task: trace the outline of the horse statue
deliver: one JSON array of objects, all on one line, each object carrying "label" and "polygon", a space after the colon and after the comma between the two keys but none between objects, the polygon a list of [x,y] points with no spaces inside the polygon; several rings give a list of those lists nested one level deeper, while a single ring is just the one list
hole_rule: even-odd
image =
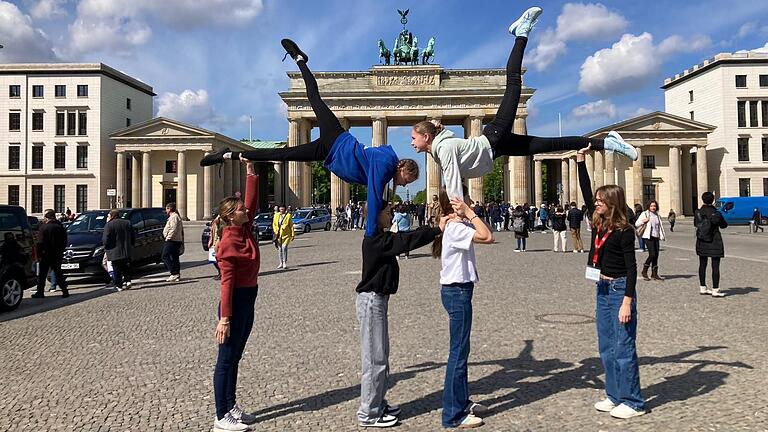
[{"label": "horse statue", "polygon": [[383,59],[384,64],[386,65],[390,65],[391,53],[387,47],[385,45],[384,41],[381,39],[379,39],[378,42],[379,53],[380,63]]},{"label": "horse statue", "polygon": [[410,64],[416,66],[414,65],[418,65],[419,57],[418,38],[414,36],[413,41],[410,50]]},{"label": "horse statue", "polygon": [[425,65],[429,64],[429,60],[433,57],[434,57],[435,51],[434,47],[435,45],[435,37],[431,37],[428,42],[427,46],[422,53],[422,64]]}]

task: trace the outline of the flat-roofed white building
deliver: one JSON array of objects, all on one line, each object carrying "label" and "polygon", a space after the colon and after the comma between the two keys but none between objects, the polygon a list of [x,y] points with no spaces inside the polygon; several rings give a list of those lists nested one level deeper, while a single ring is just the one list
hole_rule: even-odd
[{"label": "flat-roofed white building", "polygon": [[52,63],[48,64],[0,64],[0,202],[24,206],[30,214],[40,215],[47,207],[63,213],[67,207],[78,213],[88,209],[107,208],[115,204],[115,197],[107,195],[107,190],[116,188],[116,157],[114,143],[108,138],[111,132],[152,118],[154,92],[152,87],[126,74],[100,63]]},{"label": "flat-roofed white building", "polygon": [[718,196],[768,196],[768,54],[751,53],[722,53],[664,81],[665,101],[665,112],[712,125],[717,128],[708,136],[706,165],[708,174],[708,187]]}]

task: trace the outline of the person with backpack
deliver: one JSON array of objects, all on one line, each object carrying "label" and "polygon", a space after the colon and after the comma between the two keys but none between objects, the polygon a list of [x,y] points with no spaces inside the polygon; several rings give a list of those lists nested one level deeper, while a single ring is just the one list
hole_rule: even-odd
[{"label": "person with backpack", "polygon": [[[647,281],[652,279],[658,281],[663,281],[658,272],[658,261],[660,241],[665,241],[665,233],[661,219],[658,213],[658,205],[657,201],[653,200],[648,203],[646,211],[642,212],[638,217],[634,225],[637,227],[637,234],[644,239],[649,254],[643,266],[642,277]],[[653,273],[649,279],[648,272],[650,267]]]},{"label": "person with backpack", "polygon": [[674,232],[674,226],[676,222],[676,214],[674,210],[675,209],[670,209],[669,213],[668,214],[668,221],[670,225],[670,232]]},{"label": "person with backpack", "polygon": [[528,232],[529,228],[528,217],[522,206],[517,206],[512,214],[512,228],[515,234],[515,237],[517,241],[517,248],[513,251],[518,252],[526,252],[526,242],[529,235]]},{"label": "person with backpack", "polygon": [[581,238],[580,228],[585,214],[578,208],[575,202],[570,202],[570,209],[567,215],[568,220],[573,243],[573,253],[582,253],[584,252],[582,239]]},{"label": "person with backpack", "polygon": [[[701,197],[703,204],[696,212],[694,216],[694,224],[696,228],[696,253],[699,258],[699,270],[700,294],[715,297],[724,297],[725,295],[719,288],[720,270],[720,261],[724,256],[724,246],[720,230],[726,228],[728,224],[717,209],[713,205],[715,198],[712,192],[704,192]],[[712,262],[712,290],[706,286],[706,271],[709,258]]]},{"label": "person with backpack", "polygon": [[555,210],[555,212],[550,214],[552,226],[554,243],[553,248],[553,252],[566,252],[566,215],[562,207],[558,206]]}]

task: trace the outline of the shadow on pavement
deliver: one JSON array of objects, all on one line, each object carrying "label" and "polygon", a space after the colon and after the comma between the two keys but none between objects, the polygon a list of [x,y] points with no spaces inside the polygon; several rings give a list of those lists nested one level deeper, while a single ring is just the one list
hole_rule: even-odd
[{"label": "shadow on pavement", "polygon": [[687,274],[669,275],[663,274],[661,275],[665,280],[678,279],[688,279],[696,277],[698,275],[691,274]]},{"label": "shadow on pavement", "polygon": [[754,287],[741,287],[739,288],[730,288],[726,290],[724,290],[727,296],[740,295],[744,295],[755,292],[757,292],[761,289]]},{"label": "shadow on pavement", "polygon": [[5,322],[68,306],[110,294],[116,291],[101,289],[99,288],[88,291],[81,292],[81,288],[70,286],[70,296],[65,299],[60,296],[61,291],[57,291],[57,295],[52,295],[48,292],[45,293],[46,297],[44,299],[24,298],[20,308],[13,311],[0,314],[0,322]]}]

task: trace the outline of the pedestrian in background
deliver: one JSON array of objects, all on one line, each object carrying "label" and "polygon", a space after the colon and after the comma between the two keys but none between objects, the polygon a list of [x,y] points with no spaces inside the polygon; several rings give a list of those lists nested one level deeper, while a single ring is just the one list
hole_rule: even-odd
[{"label": "pedestrian in background", "polygon": [[[646,211],[642,212],[637,218],[635,225],[637,232],[645,241],[649,254],[643,266],[642,275],[646,281],[651,280],[663,281],[658,272],[658,260],[660,248],[660,241],[665,241],[665,233],[661,219],[658,213],[658,205],[657,201],[653,200],[648,203]],[[650,266],[652,273],[649,279],[648,272]]]},{"label": "pedestrian in background", "polygon": [[209,261],[216,268],[217,274],[213,278],[213,280],[220,280],[221,276],[221,272],[216,257],[216,249],[221,236],[221,221],[218,215],[219,214],[215,214],[213,219],[210,224],[210,236],[208,245],[209,249]]},{"label": "pedestrian in background", "polygon": [[512,229],[514,232],[517,243],[517,248],[513,251],[518,252],[526,252],[526,241],[528,237],[529,223],[529,219],[527,214],[524,210],[522,206],[517,206],[511,215],[512,225]]},{"label": "pedestrian in background", "polygon": [[183,227],[183,222],[177,210],[176,203],[167,203],[165,209],[168,219],[163,230],[164,244],[163,246],[162,259],[170,275],[167,282],[176,282],[180,281],[180,265],[179,258],[183,251],[184,242]]},{"label": "pedestrian in background", "polygon": [[571,234],[573,246],[573,253],[584,253],[580,230],[582,222],[585,214],[578,208],[575,202],[571,202],[567,217]]},{"label": "pedestrian in background", "polygon": [[37,256],[39,261],[38,265],[37,286],[36,293],[31,296],[34,298],[45,298],[44,290],[46,283],[46,279],[50,269],[54,272],[57,285],[62,289],[62,297],[69,297],[68,284],[61,268],[64,253],[67,243],[67,231],[57,219],[55,211],[51,209],[47,209],[44,214],[44,219],[39,228],[36,246]]},{"label": "pedestrian in background", "polygon": [[[395,208],[395,211],[392,222],[392,225],[396,227],[395,232],[402,233],[406,233],[411,231],[411,226],[410,219],[406,212],[406,206],[401,204]],[[405,250],[404,255],[405,259],[409,259],[409,252],[411,251]],[[399,259],[401,255],[398,255],[397,258]]]},{"label": "pedestrian in background", "polygon": [[566,252],[566,232],[567,228],[566,223],[566,215],[562,206],[557,206],[554,213],[550,214],[550,217],[552,225],[554,246],[553,244],[553,252]]},{"label": "pedestrian in background", "polygon": [[[643,211],[642,205],[637,202],[634,206],[634,218],[629,221],[634,224],[639,216]],[[646,252],[646,245],[644,240],[641,235],[637,234],[638,243],[639,247],[639,251]]]},{"label": "pedestrian in background", "polygon": [[758,208],[754,208],[753,214],[752,216],[752,220],[754,224],[754,233],[757,233],[758,228],[761,232],[764,232],[764,229],[760,226],[761,224],[762,216],[760,211]]},{"label": "pedestrian in background", "polygon": [[107,259],[111,262],[114,273],[114,283],[117,290],[130,289],[132,285],[131,268],[130,270],[131,258],[131,251],[135,244],[135,234],[130,221],[119,217],[119,211],[116,209],[111,209],[108,215],[107,222],[104,228],[102,239]]},{"label": "pedestrian in background", "polygon": [[[700,286],[700,294],[705,295],[710,294],[714,297],[722,297],[726,295],[719,290],[720,272],[720,262],[724,255],[724,246],[720,230],[726,228],[728,224],[717,209],[713,205],[715,197],[712,192],[704,192],[701,197],[703,204],[694,214],[694,224],[696,228],[696,252],[699,259],[699,266],[698,270]],[[706,286],[706,271],[709,258],[712,262],[712,290]]]},{"label": "pedestrian in background", "polygon": [[674,227],[676,220],[676,214],[674,210],[675,209],[670,209],[669,213],[668,214],[668,221],[670,225],[670,232],[674,232]]},{"label": "pedestrian in background", "polygon": [[279,212],[273,215],[272,227],[274,235],[274,244],[278,251],[279,259],[279,264],[277,268],[287,269],[288,253],[288,246],[295,238],[294,226],[292,220],[292,215],[286,211],[286,207],[282,204],[279,208]]},{"label": "pedestrian in background", "polygon": [[540,207],[539,214],[538,214],[541,226],[541,230],[544,234],[546,232],[548,227],[547,225],[549,218],[549,212],[547,209],[546,205],[542,203]]}]

